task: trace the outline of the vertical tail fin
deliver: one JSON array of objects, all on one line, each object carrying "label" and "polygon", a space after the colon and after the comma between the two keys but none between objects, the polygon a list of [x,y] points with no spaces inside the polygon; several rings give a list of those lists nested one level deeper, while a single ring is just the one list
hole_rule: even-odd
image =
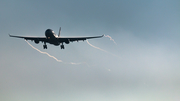
[{"label": "vertical tail fin", "polygon": [[61,30],[61,26],[59,29],[59,32],[58,37],[60,37]]}]

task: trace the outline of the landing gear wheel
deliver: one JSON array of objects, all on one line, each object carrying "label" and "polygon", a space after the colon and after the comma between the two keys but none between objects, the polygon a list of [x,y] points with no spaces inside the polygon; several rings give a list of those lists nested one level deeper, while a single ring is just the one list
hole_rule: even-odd
[{"label": "landing gear wheel", "polygon": [[47,45],[43,45],[43,48],[46,49],[47,49]]},{"label": "landing gear wheel", "polygon": [[61,45],[61,49],[64,49],[65,48],[64,45]]}]

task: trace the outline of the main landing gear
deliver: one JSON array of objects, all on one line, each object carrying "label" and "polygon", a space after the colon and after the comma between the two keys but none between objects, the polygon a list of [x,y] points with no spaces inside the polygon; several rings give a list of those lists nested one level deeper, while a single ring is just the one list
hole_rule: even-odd
[{"label": "main landing gear", "polygon": [[46,42],[43,46],[44,49],[48,49],[47,48]]},{"label": "main landing gear", "polygon": [[[43,49],[47,49],[47,47],[46,42],[43,46]],[[63,44],[61,45],[60,46],[61,49],[65,49],[64,45]]]},{"label": "main landing gear", "polygon": [[62,48],[60,49],[64,49],[65,48],[63,44],[59,46]]},{"label": "main landing gear", "polygon": [[66,49],[65,48],[63,44],[62,42],[62,46],[60,43],[60,48],[62,49]]}]

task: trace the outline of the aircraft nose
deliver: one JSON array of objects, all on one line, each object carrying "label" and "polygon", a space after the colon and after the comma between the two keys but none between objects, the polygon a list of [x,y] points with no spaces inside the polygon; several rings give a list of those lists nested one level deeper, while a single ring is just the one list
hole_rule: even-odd
[{"label": "aircraft nose", "polygon": [[51,29],[47,29],[45,32],[45,36],[48,37],[50,37],[48,36],[52,33]]},{"label": "aircraft nose", "polygon": [[51,29],[47,29],[45,32],[45,36],[48,38],[49,37],[54,37],[55,35],[54,31]]},{"label": "aircraft nose", "polygon": [[47,33],[52,32],[52,30],[50,29],[48,29],[44,32]]}]

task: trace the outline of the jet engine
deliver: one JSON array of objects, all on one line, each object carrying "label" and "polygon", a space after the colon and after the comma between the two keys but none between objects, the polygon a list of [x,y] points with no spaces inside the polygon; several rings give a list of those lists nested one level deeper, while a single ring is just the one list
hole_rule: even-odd
[{"label": "jet engine", "polygon": [[34,41],[37,45],[39,42],[39,40],[34,40]]},{"label": "jet engine", "polygon": [[70,40],[68,39],[64,42],[67,44],[71,43],[70,42]]}]

